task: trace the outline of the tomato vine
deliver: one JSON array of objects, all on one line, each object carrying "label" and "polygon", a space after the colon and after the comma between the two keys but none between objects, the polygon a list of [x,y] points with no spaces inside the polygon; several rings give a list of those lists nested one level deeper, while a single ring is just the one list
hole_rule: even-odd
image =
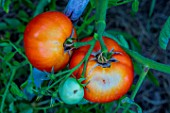
[{"label": "tomato vine", "polygon": [[[89,25],[93,23],[94,21],[94,25],[91,27],[94,27],[93,37],[94,38],[90,40],[85,42],[80,42],[80,41],[82,37],[78,37],[78,42],[74,41],[72,50],[73,49],[78,49],[84,46],[89,46],[89,48],[86,54],[82,60],[74,68],[70,69],[66,68],[55,73],[54,72],[48,73],[47,80],[46,82],[44,79],[44,83],[49,86],[38,87],[38,89],[34,83],[34,79],[32,74],[33,68],[27,57],[21,49],[14,44],[17,44],[10,41],[5,42],[5,44],[7,43],[13,48],[15,52],[12,55],[14,56],[17,52],[22,58],[23,56],[24,60],[19,66],[14,66],[12,65],[8,62],[6,62],[7,67],[11,70],[11,74],[8,82],[6,86],[5,87],[1,103],[0,110],[2,113],[5,106],[5,103],[9,90],[17,71],[22,67],[26,65],[29,65],[29,72],[31,76],[31,83],[33,83],[33,89],[37,94],[37,95],[41,97],[44,96],[51,96],[51,101],[45,101],[40,104],[33,104],[33,109],[38,110],[44,110],[44,112],[52,107],[58,106],[61,105],[65,105],[65,104],[59,101],[55,104],[55,100],[53,100],[53,94],[57,94],[54,97],[58,99],[57,95],[59,86],[62,82],[66,81],[69,77],[74,77],[73,73],[83,65],[83,70],[80,78],[85,78],[88,62],[89,59],[95,47],[96,42],[99,42],[100,44],[102,56],[104,60],[109,56],[112,51],[109,51],[106,44],[105,43],[103,38],[106,26],[106,17],[107,9],[111,6],[116,6],[128,3],[137,1],[137,6],[133,5],[133,9],[136,11],[138,10],[138,6],[139,4],[138,0],[127,0],[121,1],[117,0],[92,0],[96,3],[95,4],[89,3],[89,1],[90,0],[83,0],[87,2],[82,5],[84,5],[82,9],[79,14],[75,15],[76,13],[74,12],[74,8],[70,3],[65,10],[65,14],[68,10],[67,16],[73,19],[71,19],[74,23],[75,26],[78,20],[87,4],[88,4],[88,8],[86,14],[83,18],[83,22],[80,26],[76,26],[78,28],[77,32],[78,36],[82,34],[83,34],[83,30]],[[124,107],[122,100],[127,97],[125,96],[119,99],[116,103],[117,106],[113,113],[116,113],[119,109],[123,109],[123,113],[125,113],[130,110],[131,105],[134,105],[134,100],[144,80],[147,76],[149,70],[151,69],[170,74],[170,66],[149,59],[132,50],[129,49],[129,45],[125,47],[121,42],[119,43],[125,52],[129,55],[130,55],[132,59],[133,59],[143,66],[142,68],[142,72],[139,76],[139,78],[136,85],[135,83],[131,94],[129,98],[124,100],[126,104]],[[88,108],[87,111],[92,109],[95,107],[101,105],[97,103]],[[73,16],[69,11],[70,6],[72,8],[71,11],[72,13],[73,10],[74,14]],[[95,15],[91,15],[93,10],[96,10]],[[50,103],[50,106],[49,106],[39,107],[43,105],[48,105],[46,104]],[[45,7],[47,2],[41,2],[43,3],[43,7]],[[0,60],[4,60],[0,53]],[[18,46],[19,44],[22,39],[22,38],[17,42]],[[87,85],[85,83],[84,87],[82,83],[83,88]],[[78,12],[78,8],[76,8],[76,12]],[[24,83],[28,84],[28,80]],[[128,45],[127,41],[124,44]],[[115,38],[109,37],[114,40]],[[38,14],[37,10],[34,14],[36,13]],[[103,108],[106,105],[102,105]],[[91,3],[93,1],[91,0],[90,1]],[[119,41],[117,38],[116,41]],[[76,17],[76,19],[74,18],[72,17]],[[84,80],[82,79],[82,80],[80,83]],[[79,0],[77,3],[80,2]],[[137,107],[139,107],[138,104]],[[127,39],[130,40],[132,39]]]}]

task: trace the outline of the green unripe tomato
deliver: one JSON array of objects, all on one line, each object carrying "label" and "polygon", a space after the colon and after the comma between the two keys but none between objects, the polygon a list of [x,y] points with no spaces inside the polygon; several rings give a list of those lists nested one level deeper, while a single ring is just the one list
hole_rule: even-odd
[{"label": "green unripe tomato", "polygon": [[84,91],[83,87],[79,84],[75,78],[68,78],[64,83],[60,85],[59,89],[59,93],[60,97],[64,103],[69,104],[75,104],[81,101],[84,96]]}]

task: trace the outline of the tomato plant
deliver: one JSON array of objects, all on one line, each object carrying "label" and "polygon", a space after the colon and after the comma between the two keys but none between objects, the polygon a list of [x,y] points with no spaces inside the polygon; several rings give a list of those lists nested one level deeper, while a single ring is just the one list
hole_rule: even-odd
[{"label": "tomato plant", "polygon": [[[102,52],[100,52],[100,44],[98,40],[95,45],[92,53],[90,56],[88,61],[86,70],[85,75],[86,80],[83,82],[88,84],[87,85],[84,90],[85,92],[85,99],[86,99],[93,102],[99,102],[101,103],[108,102],[119,99],[121,97],[125,94],[126,94],[132,84],[134,75],[132,62],[131,59],[117,43],[113,40],[109,38],[105,37],[103,37],[103,38],[108,50],[113,53],[112,54],[110,59],[106,60],[106,62],[102,61]],[[90,46],[83,46],[73,52],[73,55],[70,62],[70,68],[74,67],[83,59],[87,52]],[[78,78],[80,78],[82,74],[83,66],[83,64],[81,67],[76,70],[73,74]],[[82,42],[88,41],[92,39],[92,37],[89,37],[84,39],[83,38]]]},{"label": "tomato plant", "polygon": [[59,93],[60,97],[63,101],[64,102],[67,104],[75,104],[79,102],[83,99],[84,93],[83,87],[79,84],[75,78],[68,78],[64,83],[60,85],[59,89]]},{"label": "tomato plant", "polygon": [[[169,52],[169,48],[168,44],[170,37],[170,17],[168,17],[168,1],[163,1],[149,0],[144,2],[137,0],[64,0],[60,2],[56,0],[0,0],[0,15],[2,15],[0,19],[0,109],[0,113],[5,113],[10,112],[14,113],[21,112],[35,113],[42,112],[77,113],[81,112],[86,113],[92,112],[97,113],[122,113],[137,112],[139,113],[151,111],[157,113],[163,113],[169,111],[169,102],[168,98],[169,90],[169,78],[170,70]],[[78,39],[74,36],[73,24],[77,31]],[[133,69],[134,65],[135,79],[131,87],[134,74]],[[146,79],[145,87],[141,87]],[[155,61],[143,56],[147,56],[157,61]],[[157,104],[150,102],[156,100]],[[128,55],[133,58],[133,65],[131,59]],[[136,95],[140,90],[140,96]],[[161,48],[157,47],[159,42]],[[118,5],[123,5],[120,9]],[[127,93],[130,87],[131,90]],[[129,4],[127,6],[122,4]],[[160,10],[156,9],[158,6]],[[62,13],[55,11],[62,11]],[[161,33],[159,31],[162,27]],[[84,37],[89,37],[84,39]]]},{"label": "tomato plant", "polygon": [[[70,57],[69,53],[65,51],[65,49],[63,45],[66,39],[70,37],[72,33],[73,27],[72,23],[67,16],[59,12],[51,11],[50,12],[46,12],[39,15],[34,18],[30,21],[26,27],[24,34],[24,46],[26,55],[33,66],[41,70],[49,72],[51,71],[52,67],[54,67],[54,71],[57,71],[62,69],[66,66],[68,62]],[[74,33],[74,37],[76,36]]]}]

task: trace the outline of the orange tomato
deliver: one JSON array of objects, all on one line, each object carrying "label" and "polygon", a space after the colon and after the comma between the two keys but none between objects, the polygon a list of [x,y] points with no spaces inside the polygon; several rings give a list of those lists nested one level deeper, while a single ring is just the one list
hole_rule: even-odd
[{"label": "orange tomato", "polygon": [[[24,34],[24,46],[26,55],[33,66],[39,69],[40,70],[50,72],[52,69],[53,66],[55,72],[64,68],[68,63],[70,57],[69,53],[64,51],[64,49],[63,45],[66,39],[69,38],[72,32],[73,28],[72,22],[70,21],[68,17],[61,13],[60,12],[50,11],[51,12],[46,12],[38,15],[30,21],[26,27]],[[74,34],[74,38],[76,35],[77,34]]]},{"label": "orange tomato", "polygon": [[[114,52],[118,52],[121,54],[114,54],[113,53],[112,58],[116,58],[117,62],[112,62],[110,63],[110,67],[102,67],[97,60],[94,60],[96,56],[92,54],[90,56],[87,64],[87,68],[85,74],[85,76],[86,80],[82,83],[88,83],[84,90],[85,93],[84,98],[92,102],[96,102],[101,103],[110,102],[118,99],[127,93],[132,84],[134,76],[133,66],[132,63],[131,59],[119,45],[113,40],[109,38],[105,37],[103,37],[105,43],[109,51],[113,50],[114,48]],[[70,61],[70,68],[72,68],[76,66],[84,57],[89,49],[89,44],[88,46],[84,46],[74,51]],[[80,78],[83,70],[83,65],[73,73],[77,78]],[[93,50],[93,52],[96,52],[100,50],[100,45],[99,41],[97,41]],[[90,37],[83,39],[82,42],[87,41],[92,39],[92,37]]]}]

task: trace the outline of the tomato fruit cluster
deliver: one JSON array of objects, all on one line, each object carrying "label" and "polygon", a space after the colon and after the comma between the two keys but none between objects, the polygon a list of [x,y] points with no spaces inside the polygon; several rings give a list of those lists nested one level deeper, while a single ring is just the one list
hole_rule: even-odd
[{"label": "tomato fruit cluster", "polygon": [[68,63],[70,57],[69,53],[64,51],[64,49],[63,45],[66,39],[69,38],[72,33],[73,27],[72,23],[68,17],[63,14],[59,12],[54,11],[50,11],[38,15],[30,21],[26,27],[24,34],[24,46],[26,55],[33,66],[39,69],[40,70],[50,72],[52,69],[53,67],[55,72],[64,68]]},{"label": "tomato fruit cluster", "polygon": [[[87,68],[85,74],[85,76],[86,80],[82,83],[88,83],[84,90],[85,93],[84,98],[92,102],[97,102],[101,103],[110,102],[118,99],[127,93],[127,92],[131,86],[133,81],[134,75],[132,62],[130,58],[120,46],[113,40],[109,38],[105,37],[103,37],[105,43],[109,51],[113,50],[116,53],[121,53],[119,54],[113,54],[112,57],[118,61],[111,62],[109,67],[102,67],[97,60],[94,60],[96,56],[92,54],[91,54],[87,64]],[[77,64],[81,62],[81,61],[84,57],[89,49],[90,46],[83,46],[74,51],[70,62],[70,69],[74,68]],[[83,64],[81,67],[76,70],[73,74],[78,78],[80,78],[83,70]],[[95,53],[99,51],[101,49],[99,41],[97,41],[94,47],[93,52]],[[92,39],[94,37],[83,38],[82,42],[88,41]]]},{"label": "tomato fruit cluster", "polygon": [[[93,102],[97,102],[101,103],[110,102],[118,99],[127,93],[132,84],[134,76],[133,67],[131,59],[119,45],[113,40],[107,37],[103,37],[104,42],[108,50],[112,53],[109,59],[102,56],[101,47],[99,41],[97,41],[94,47],[93,51],[88,60],[83,83],[87,84],[84,88],[77,82],[75,78],[68,78],[59,88],[59,93],[60,97],[65,103],[70,104],[74,104],[79,102],[83,97],[89,101]],[[54,72],[58,71],[66,67],[70,60],[70,64],[69,65],[70,69],[71,69],[78,65],[83,59],[87,53],[90,47],[90,45],[80,47],[72,52],[68,52],[67,48],[68,50],[71,46],[65,47],[67,41],[70,43],[67,45],[72,45],[69,40],[66,40],[71,36],[76,37],[76,33],[73,33],[74,29],[71,20],[63,14],[59,12],[51,11],[50,12],[46,12],[39,15],[34,18],[30,21],[26,27],[24,34],[24,46],[26,55],[33,66],[40,70],[49,72],[54,68]],[[82,72],[83,72],[84,64],[82,64],[77,70],[72,73],[77,79],[81,78]],[[87,37],[82,40],[82,43],[93,39],[93,37]],[[72,57],[70,58],[70,53],[72,53]]]}]

